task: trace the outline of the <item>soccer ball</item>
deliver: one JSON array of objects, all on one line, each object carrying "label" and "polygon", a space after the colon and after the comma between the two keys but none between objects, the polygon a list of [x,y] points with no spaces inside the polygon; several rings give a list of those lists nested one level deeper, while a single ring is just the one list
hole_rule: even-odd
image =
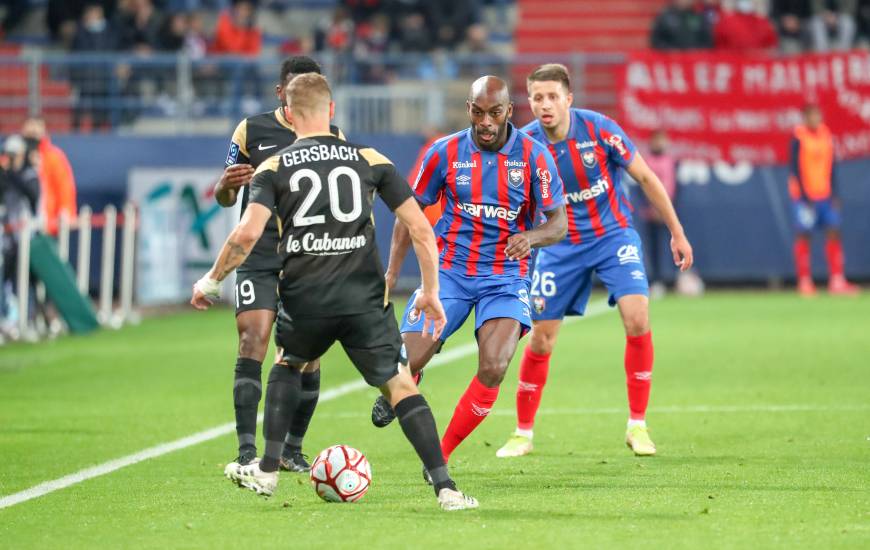
[{"label": "soccer ball", "polygon": [[313,462],[310,471],[310,479],[316,493],[324,500],[328,502],[355,502],[361,499],[369,489],[372,477],[370,464],[366,458],[359,450],[343,445],[334,445],[322,451]]}]

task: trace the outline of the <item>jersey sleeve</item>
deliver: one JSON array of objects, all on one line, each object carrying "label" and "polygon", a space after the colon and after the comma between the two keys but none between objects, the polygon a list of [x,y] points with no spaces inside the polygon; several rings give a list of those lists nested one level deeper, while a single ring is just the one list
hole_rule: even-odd
[{"label": "jersey sleeve", "polygon": [[599,133],[602,141],[607,152],[608,158],[612,159],[617,165],[626,168],[633,161],[637,151],[636,147],[621,127],[613,120],[608,117],[602,116],[599,125]]},{"label": "jersey sleeve", "polygon": [[247,147],[247,119],[243,119],[237,126],[232,136],[228,153],[225,162],[225,166],[230,166],[236,164],[250,164],[250,159]]},{"label": "jersey sleeve", "polygon": [[428,206],[433,204],[439,201],[442,192],[446,183],[446,154],[440,152],[437,143],[431,146],[426,153],[412,187],[416,198],[421,204]]},{"label": "jersey sleeve", "polygon": [[539,210],[548,211],[564,205],[564,186],[551,153],[543,147],[535,147],[531,161],[532,167],[530,171],[531,177],[532,191]]},{"label": "jersey sleeve", "polygon": [[277,207],[277,193],[276,188],[279,157],[274,155],[262,163],[256,170],[250,184],[250,203],[256,203],[271,209]]},{"label": "jersey sleeve", "polygon": [[395,167],[389,159],[372,148],[360,150],[361,155],[366,159],[372,169],[374,182],[377,192],[386,205],[393,211],[406,201],[413,196],[411,189],[405,180],[398,172]]}]

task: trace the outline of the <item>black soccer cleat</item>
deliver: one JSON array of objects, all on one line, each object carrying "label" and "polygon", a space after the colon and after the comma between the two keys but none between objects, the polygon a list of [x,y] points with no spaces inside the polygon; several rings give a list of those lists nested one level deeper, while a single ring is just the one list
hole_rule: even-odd
[{"label": "black soccer cleat", "polygon": [[[395,412],[385,397],[381,394],[376,400],[372,408],[371,417],[371,421],[375,427],[382,428],[392,423],[396,416]],[[421,383],[423,375],[423,371],[420,371],[417,386]]]},{"label": "black soccer cleat", "polygon": [[376,400],[373,406],[371,414],[371,420],[374,426],[380,428],[386,427],[388,425],[396,418],[396,414],[386,398],[381,394]]},{"label": "black soccer cleat", "polygon": [[307,455],[302,454],[301,450],[295,450],[288,455],[282,454],[279,460],[279,467],[281,470],[300,473],[310,471],[311,467],[307,460]]}]

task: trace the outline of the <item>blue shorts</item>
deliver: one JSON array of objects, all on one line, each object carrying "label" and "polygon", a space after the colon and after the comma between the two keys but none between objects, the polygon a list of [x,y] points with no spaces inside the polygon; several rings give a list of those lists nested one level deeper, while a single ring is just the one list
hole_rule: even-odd
[{"label": "blue shorts", "polygon": [[815,228],[838,228],[841,222],[839,212],[831,199],[817,201],[793,201],[793,209],[795,220],[795,227],[798,232],[806,233],[811,231]]},{"label": "blue shorts", "polygon": [[[442,269],[439,274],[440,286],[439,296],[447,315],[447,324],[440,338],[443,343],[462,326],[473,308],[475,312],[475,331],[479,330],[483,323],[491,319],[500,318],[514,319],[520,323],[523,335],[530,330],[532,323],[530,314],[529,293],[529,280],[520,277],[495,275],[470,277]],[[422,332],[423,322],[422,315],[414,315],[413,304],[419,288],[409,300],[404,313],[400,332]]]},{"label": "blue shorts", "polygon": [[577,244],[564,241],[550,247],[542,248],[538,253],[533,273],[531,294],[534,320],[560,320],[567,315],[584,315],[591,291],[593,270],[609,290],[609,305],[614,306],[617,300],[623,296],[636,294],[648,296],[649,286],[644,266],[642,247],[639,236],[633,228],[627,228],[610,233],[589,243]]}]

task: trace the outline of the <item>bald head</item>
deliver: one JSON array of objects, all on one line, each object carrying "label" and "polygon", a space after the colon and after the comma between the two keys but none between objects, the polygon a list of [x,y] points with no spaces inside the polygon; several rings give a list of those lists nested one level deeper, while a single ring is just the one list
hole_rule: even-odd
[{"label": "bald head", "polygon": [[480,149],[490,151],[498,151],[506,143],[508,136],[509,120],[512,114],[512,105],[508,87],[504,80],[494,76],[485,76],[476,80],[471,86],[467,106],[474,141]]},{"label": "bald head", "polygon": [[491,102],[501,103],[505,105],[510,104],[510,96],[507,83],[499,77],[489,75],[478,78],[472,85],[469,94],[468,102],[474,102],[480,100],[488,100]]}]

